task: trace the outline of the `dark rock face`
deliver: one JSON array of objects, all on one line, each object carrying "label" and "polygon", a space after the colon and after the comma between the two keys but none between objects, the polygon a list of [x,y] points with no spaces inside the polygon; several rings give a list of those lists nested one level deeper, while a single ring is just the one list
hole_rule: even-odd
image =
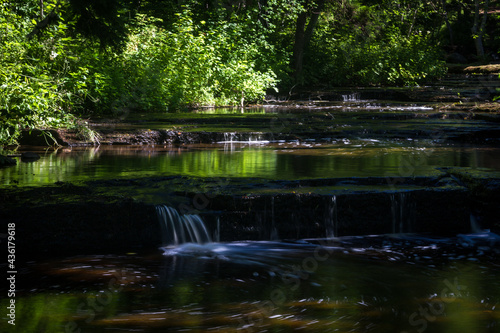
[{"label": "dark rock face", "polygon": [[153,207],[149,205],[143,205],[130,202],[114,203],[87,202],[83,203],[53,204],[36,207],[6,211],[0,213],[1,220],[16,224],[16,233],[19,237],[18,246],[18,253],[21,260],[26,257],[50,254],[76,254],[110,252],[133,252],[142,249],[149,249],[156,248],[161,245],[160,235],[160,227]]},{"label": "dark rock face", "polygon": [[[442,191],[422,190],[404,194],[406,202],[401,199],[401,194],[381,193],[354,193],[336,196],[335,203],[329,195],[301,195],[293,194],[250,197],[225,195],[213,197],[211,209],[202,214],[209,233],[213,234],[220,225],[220,241],[319,238],[329,236],[328,229],[334,230],[335,236],[381,234],[397,232],[422,232],[436,234],[466,233],[470,231],[469,216],[470,210],[468,192],[461,190]],[[122,202],[101,202],[94,201],[41,204],[31,207],[4,209],[0,213],[1,221],[15,222],[21,240],[19,246],[29,253],[84,253],[108,251],[137,251],[141,249],[154,249],[161,245],[160,228],[154,206],[126,200]]]},{"label": "dark rock face", "polygon": [[259,239],[271,239],[274,232],[282,239],[292,239],[328,237],[328,231],[330,227],[336,236],[345,236],[411,232],[444,235],[458,233],[466,233],[470,231],[470,214],[469,195],[466,190],[458,189],[443,191],[430,189],[406,192],[386,193],[352,193],[335,196],[335,202],[330,195],[298,195],[294,194],[274,196],[270,195],[251,198],[247,197],[233,197],[230,201],[226,198],[221,199],[219,205],[227,207],[229,202],[233,209],[221,213],[219,218],[221,226],[221,239],[231,240],[244,239],[252,240]]},{"label": "dark rock face", "polygon": [[9,166],[16,165],[16,163],[17,163],[15,159],[2,155],[0,155],[0,167],[4,167]]}]

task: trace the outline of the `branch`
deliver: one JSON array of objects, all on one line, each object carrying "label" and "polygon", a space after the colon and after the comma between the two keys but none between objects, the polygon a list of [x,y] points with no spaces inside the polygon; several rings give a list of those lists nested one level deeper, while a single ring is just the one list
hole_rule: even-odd
[{"label": "branch", "polygon": [[42,20],[38,22],[31,32],[27,35],[27,39],[29,40],[33,38],[34,36],[38,34],[46,27],[52,22],[57,20],[58,16],[56,12],[57,4],[56,7]]}]

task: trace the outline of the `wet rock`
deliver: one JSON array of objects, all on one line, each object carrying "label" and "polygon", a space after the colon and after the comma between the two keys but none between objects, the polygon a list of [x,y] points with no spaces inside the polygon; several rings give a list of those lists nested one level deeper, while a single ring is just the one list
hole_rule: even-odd
[{"label": "wet rock", "polygon": [[40,159],[40,155],[37,154],[32,152],[25,152],[21,154],[21,161],[26,162],[32,162],[37,160]]},{"label": "wet rock", "polygon": [[450,187],[463,186],[463,183],[457,181],[457,179],[450,176],[451,177],[444,177],[439,180],[436,184],[436,186],[441,187]]},{"label": "wet rock", "polygon": [[16,160],[12,158],[2,155],[0,155],[0,167],[4,167],[9,166],[16,165]]}]

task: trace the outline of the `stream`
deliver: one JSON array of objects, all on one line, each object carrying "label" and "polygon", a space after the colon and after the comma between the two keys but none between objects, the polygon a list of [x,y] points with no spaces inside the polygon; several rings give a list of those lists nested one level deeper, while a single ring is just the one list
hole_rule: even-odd
[{"label": "stream", "polygon": [[[15,326],[8,324],[9,298],[2,298],[1,332],[368,332],[500,332],[500,227],[498,205],[500,170],[500,124],[497,113],[484,111],[446,111],[444,105],[431,100],[405,101],[377,98],[387,92],[368,91],[336,93],[336,99],[285,101],[248,109],[201,109],[191,113],[149,116],[138,120],[131,116],[120,124],[99,123],[98,128],[135,134],[138,128],[160,133],[162,138],[149,144],[58,147],[21,146],[13,153],[37,152],[40,159],[0,169],[1,219],[16,226],[19,237],[15,289]],[[168,142],[165,135],[185,131],[206,136],[203,142]],[[462,96],[474,96],[475,89],[461,87]],[[424,89],[426,93],[438,89],[432,86]],[[456,87],[447,96],[456,97]],[[137,213],[130,222],[130,211]],[[202,197],[203,207],[195,200]],[[189,213],[180,211],[189,205]]]}]

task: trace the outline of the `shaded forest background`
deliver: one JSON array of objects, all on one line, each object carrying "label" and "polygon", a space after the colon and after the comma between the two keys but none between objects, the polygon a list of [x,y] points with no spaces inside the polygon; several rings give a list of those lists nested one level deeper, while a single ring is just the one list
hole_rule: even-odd
[{"label": "shaded forest background", "polygon": [[390,0],[207,0],[203,1],[187,0],[172,1],[152,0],[11,0],[0,3],[0,143],[14,143],[22,129],[66,127],[84,132],[90,130],[82,117],[104,114],[118,118],[130,112],[172,112],[202,105],[242,105],[262,101],[269,92],[287,95],[291,88],[375,85],[414,85],[443,76],[447,71],[447,63],[487,62],[498,60],[500,47],[500,4],[493,0]]}]

